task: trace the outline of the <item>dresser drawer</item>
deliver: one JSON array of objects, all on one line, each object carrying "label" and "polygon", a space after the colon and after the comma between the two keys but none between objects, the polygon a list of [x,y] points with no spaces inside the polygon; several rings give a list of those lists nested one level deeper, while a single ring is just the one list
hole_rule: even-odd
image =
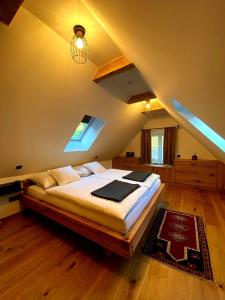
[{"label": "dresser drawer", "polygon": [[197,163],[193,162],[185,163],[181,162],[183,163],[176,163],[175,168],[177,172],[193,173],[198,174],[211,174],[216,175],[217,169],[217,165],[213,163]]},{"label": "dresser drawer", "polygon": [[197,161],[189,160],[185,161],[185,160],[181,161],[177,160],[176,162],[175,160],[175,182],[177,183],[188,184],[203,187],[216,188],[217,186],[217,161]]},{"label": "dresser drawer", "polygon": [[206,187],[216,188],[217,184],[217,179],[216,175],[201,174],[201,177],[199,174],[191,173],[185,172],[187,173],[176,171],[175,176],[175,182],[177,183],[188,184],[197,186]]},{"label": "dresser drawer", "polygon": [[138,169],[139,159],[138,157],[115,157],[117,158],[113,158],[112,162],[112,166],[113,168],[129,170],[134,170]]},{"label": "dresser drawer", "polygon": [[121,168],[126,168],[130,169],[135,168],[137,167],[137,163],[133,162],[125,162],[120,164]]}]

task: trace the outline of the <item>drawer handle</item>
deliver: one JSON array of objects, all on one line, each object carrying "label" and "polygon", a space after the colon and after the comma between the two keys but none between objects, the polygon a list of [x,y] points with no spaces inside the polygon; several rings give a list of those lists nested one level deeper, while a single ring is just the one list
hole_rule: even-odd
[{"label": "drawer handle", "polygon": [[193,163],[189,164],[192,166],[196,166],[198,164]]}]

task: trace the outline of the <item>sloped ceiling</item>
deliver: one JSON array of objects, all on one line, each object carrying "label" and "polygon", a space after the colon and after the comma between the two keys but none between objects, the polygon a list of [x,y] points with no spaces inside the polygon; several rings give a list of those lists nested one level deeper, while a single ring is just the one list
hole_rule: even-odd
[{"label": "sloped ceiling", "polygon": [[30,12],[53,30],[66,41],[70,43],[73,35],[74,35],[73,29],[74,25],[79,24],[84,26],[86,30],[86,34],[85,36],[88,42],[88,59],[92,61],[95,64],[99,66],[104,64],[111,60],[121,56],[121,52],[111,38],[88,10],[80,0],[63,0],[59,1],[53,0],[24,0],[23,6]]},{"label": "sloped ceiling", "polygon": [[[138,104],[130,106],[125,103],[109,89],[103,88],[92,81],[97,66],[90,61],[83,65],[75,64],[71,57],[69,44],[53,30],[25,9],[21,7],[9,27],[0,22],[0,55],[1,59],[0,76],[0,118],[1,138],[0,161],[0,177],[4,177],[29,173],[70,164],[75,165],[87,161],[93,160],[96,155],[101,160],[107,160],[120,153],[130,140],[140,129],[145,121],[145,116],[141,114],[142,104]],[[64,148],[79,123],[85,114],[91,115],[104,120],[106,124],[96,141],[88,152],[78,152],[64,153]],[[22,171],[15,170],[16,165],[23,165]]]},{"label": "sloped ceiling", "polygon": [[99,86],[109,91],[120,99],[124,102],[127,103],[130,97],[134,95],[143,93],[147,91],[151,90],[148,83],[145,80],[140,72],[134,66],[134,68],[124,71],[119,74],[106,78],[98,83]]},{"label": "sloped ceiling", "polygon": [[[134,62],[146,80],[145,85],[150,85],[170,114],[189,131],[218,158],[225,161],[224,153],[219,150],[196,130],[177,115],[172,105],[174,97],[220,134],[224,136],[225,91],[224,87],[225,61],[224,57],[225,41],[225,2],[207,0],[191,1],[169,0],[141,1],[84,0],[92,15],[86,11],[82,18],[81,12],[85,10],[79,0],[66,0],[62,1],[44,0],[37,1],[25,0],[25,6],[20,9],[9,27],[0,23],[0,55],[1,59],[0,78],[0,89],[1,93],[0,110],[1,145],[0,156],[0,177],[23,174],[43,170],[68,164],[78,164],[92,159],[97,155],[101,160],[108,159],[121,152],[146,121],[145,116],[141,113],[143,104],[128,105],[124,103],[124,93],[120,94],[113,83],[98,84],[91,82],[97,66],[122,53]],[[105,120],[107,125],[89,152],[63,153],[64,148],[77,125],[86,113]],[[68,40],[72,31],[72,26],[76,23],[81,23],[93,32],[89,37],[91,59],[85,65],[79,66],[72,61]],[[24,168],[18,173],[14,167],[20,163]],[[91,16],[90,27],[85,16]]]},{"label": "sloped ceiling", "polygon": [[225,135],[225,90],[224,86],[225,76],[225,1],[219,0],[200,0],[196,1],[172,0],[168,1],[160,0],[141,0],[137,2],[128,0],[119,1],[109,0],[85,0],[83,1],[107,31],[125,55],[136,65],[170,114],[190,132],[217,157],[225,163],[225,153],[217,147],[177,114],[172,104],[172,100],[176,99],[224,138]]}]

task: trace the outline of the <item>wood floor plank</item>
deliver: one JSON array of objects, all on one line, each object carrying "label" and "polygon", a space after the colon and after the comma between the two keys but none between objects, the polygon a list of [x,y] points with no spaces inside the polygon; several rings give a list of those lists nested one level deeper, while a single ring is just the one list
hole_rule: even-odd
[{"label": "wood floor plank", "polygon": [[39,299],[62,300],[73,300],[77,299],[86,300],[147,300],[194,300],[225,300],[225,195],[218,192],[179,187],[167,185],[160,206],[170,209],[181,211],[202,216],[204,223],[208,242],[215,283],[208,282],[176,270],[169,267],[142,254],[140,247],[134,257],[129,262],[114,254],[110,257],[106,257],[100,246],[43,217],[33,213],[21,213],[5,219],[0,229],[0,299],[9,300],[34,300]]}]

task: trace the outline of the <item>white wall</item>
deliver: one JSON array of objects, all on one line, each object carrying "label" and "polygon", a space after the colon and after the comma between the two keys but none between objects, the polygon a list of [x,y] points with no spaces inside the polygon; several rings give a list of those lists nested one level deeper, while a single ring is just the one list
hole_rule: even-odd
[{"label": "white wall", "polygon": [[[14,202],[9,202],[9,195],[3,195],[5,196],[0,196],[0,219],[4,218],[17,213],[21,211],[23,208],[20,204],[19,200],[13,201]],[[9,183],[15,181],[22,181],[32,177],[33,174],[26,174],[28,175],[23,175],[10,177],[0,178],[0,184]],[[112,161],[110,160],[106,161],[101,161],[100,163],[106,168],[112,168]]]},{"label": "white wall", "polygon": [[[199,159],[216,159],[214,155],[212,154],[200,143],[189,133],[182,127],[178,131],[177,139],[176,154],[180,154],[182,159],[191,159],[191,156],[196,152]],[[149,118],[143,127],[143,129],[157,128],[177,126],[178,124],[168,113],[159,111],[155,112],[149,113]],[[137,135],[130,142],[122,153],[122,155],[125,155],[127,151],[134,151],[136,156],[141,156],[141,131],[139,131]]]},{"label": "white wall", "polygon": [[225,124],[224,120],[225,110],[225,61],[224,57],[225,41],[225,0],[192,0],[188,1],[174,0],[167,1],[163,0],[141,0],[137,2],[128,0],[119,1],[109,0],[83,0],[89,8],[99,19],[102,25],[108,32],[123,52],[133,61],[170,114],[210,150],[216,157],[225,162],[225,153],[179,115],[174,108],[172,102],[174,98],[219,134],[225,138]]},{"label": "white wall", "polygon": [[[0,89],[1,93],[0,110],[1,143],[0,152],[0,177],[5,177],[26,174],[70,164],[75,165],[92,160],[97,155],[99,160],[107,160],[119,153],[133,136],[142,126],[145,118],[140,112],[142,108],[139,104],[132,106],[126,104],[110,92],[92,81],[97,67],[89,61],[83,65],[74,64],[70,51],[70,44],[63,39],[56,33],[21,6],[10,27],[0,23],[0,57],[1,61],[0,70]],[[64,153],[63,151],[68,141],[79,123],[85,114],[91,115],[104,120],[106,124],[96,141],[88,152],[78,152]],[[19,171],[14,170],[16,165],[23,165],[23,169]]]}]

